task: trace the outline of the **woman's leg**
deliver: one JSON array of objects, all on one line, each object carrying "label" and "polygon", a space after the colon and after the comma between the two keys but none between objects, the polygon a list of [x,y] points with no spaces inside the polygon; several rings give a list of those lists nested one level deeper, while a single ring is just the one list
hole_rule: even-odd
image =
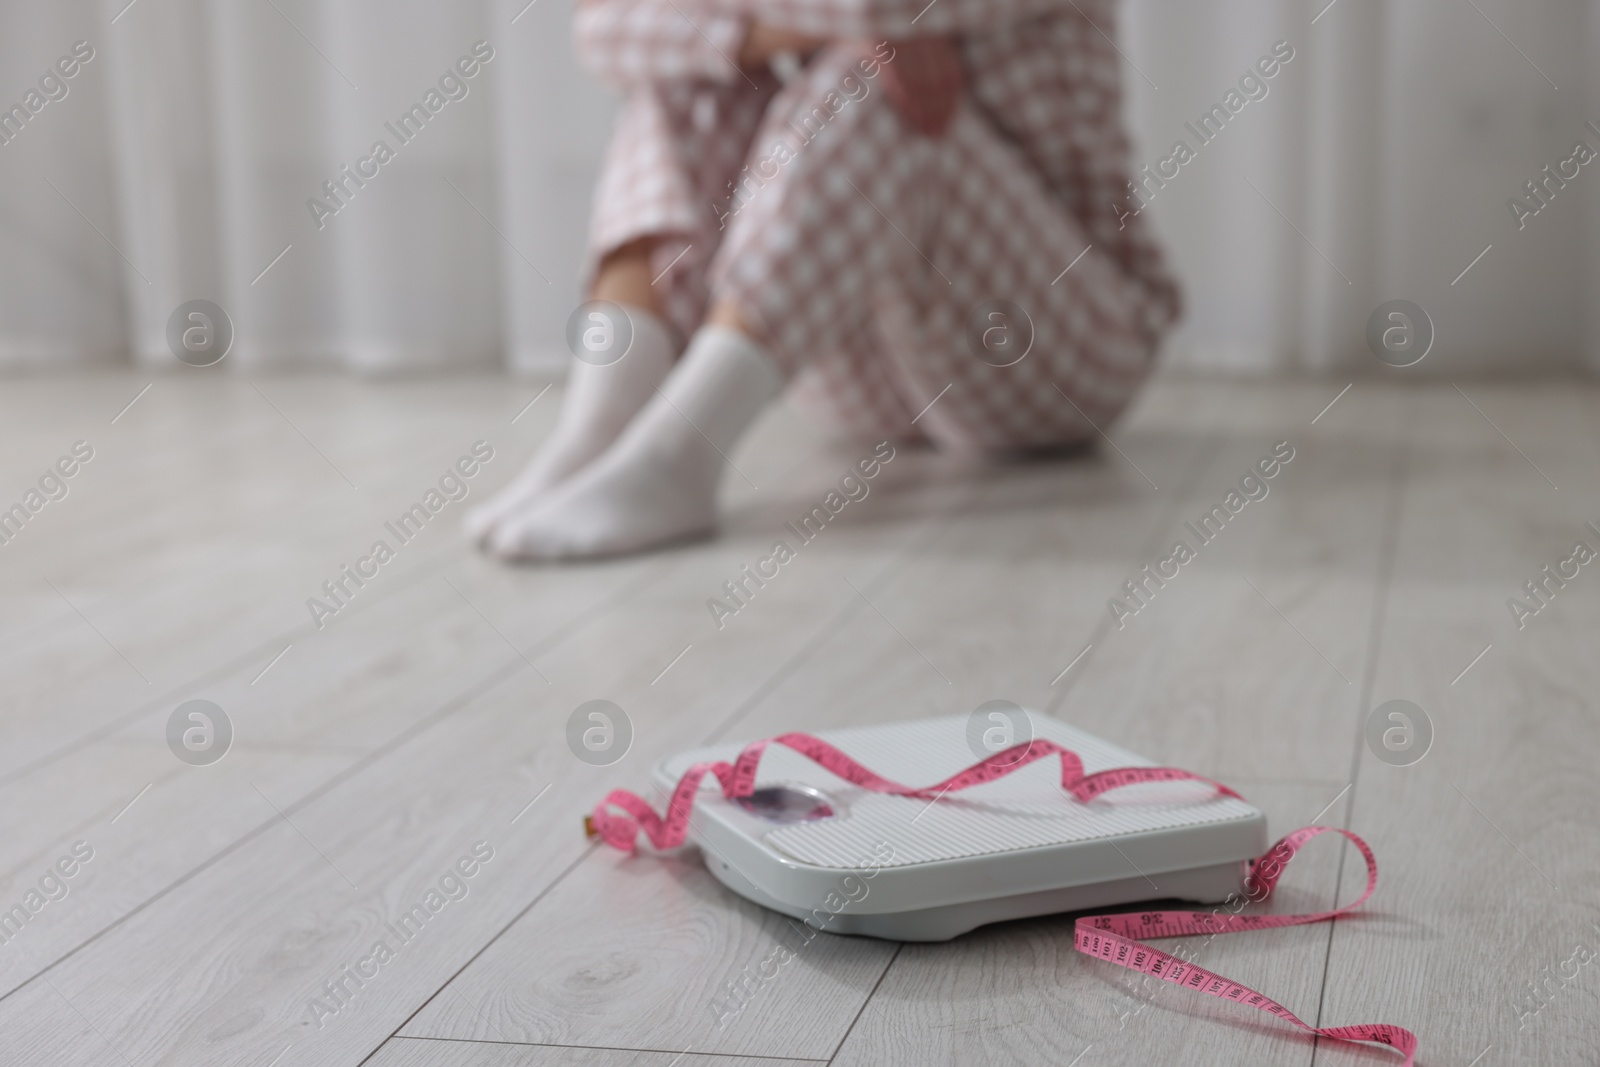
[{"label": "woman's leg", "polygon": [[[602,555],[633,551],[709,532],[715,519],[715,496],[723,465],[745,428],[781,389],[788,370],[769,356],[761,343],[769,335],[764,323],[744,314],[741,300],[714,298],[707,320],[660,391],[604,456],[527,511],[498,527],[491,543],[496,552],[509,557],[545,559]],[[881,162],[849,151],[860,135],[887,138],[874,148],[893,154],[912,138],[878,94],[874,95],[855,71],[866,49],[837,45],[824,51],[772,101],[753,144],[736,212],[731,215],[717,261],[784,254],[784,241],[799,232],[831,249],[833,240],[814,213],[818,176],[848,177]],[[799,297],[807,312],[830,314],[830,348],[847,336],[859,336],[869,323],[871,306],[866,276],[858,272],[844,283],[855,290],[823,309]],[[838,84],[859,114],[830,113],[814,138],[805,135],[806,124]],[[833,297],[835,286],[812,287],[821,297]],[[868,129],[867,113],[890,117]],[[885,273],[895,264],[892,252],[879,264]]]},{"label": "woman's leg", "polygon": [[[775,136],[785,148],[759,158],[750,171],[761,179],[734,220],[712,270],[713,309],[682,362],[611,450],[502,533],[497,548],[509,556],[556,558],[632,551],[710,530],[714,520],[715,484],[741,432],[783,380],[822,352],[833,352],[870,329],[908,407],[921,411],[917,428],[946,446],[986,452],[1077,443],[1123,410],[1148,370],[1155,341],[1147,325],[1147,292],[1111,260],[1090,254],[1064,272],[1087,245],[1082,230],[1020,156],[972,106],[964,104],[944,136],[918,136],[859,71],[860,51],[842,44],[825,50],[775,99],[755,144],[759,154]],[[997,336],[986,304],[998,298],[1016,307]],[[981,344],[985,333],[1024,353],[1019,360]]]},{"label": "woman's leg", "polygon": [[651,255],[657,240],[647,237],[617,250],[601,261],[590,299],[611,301],[628,316],[631,344],[624,359],[599,365],[573,357],[567,374],[560,412],[555,428],[526,467],[499,494],[466,515],[467,537],[480,543],[490,537],[495,526],[592,461],[611,444],[666,377],[681,348],[677,333],[661,318],[649,284]]},{"label": "woman's leg", "polygon": [[874,331],[869,330],[843,340],[838,348],[817,353],[793,381],[788,394],[791,402],[820,424],[846,440],[875,444],[884,441],[913,444],[926,442],[918,416],[932,396],[921,398],[921,403],[912,407],[884,354]]},{"label": "woman's leg", "polygon": [[750,206],[748,225],[731,235],[712,270],[715,299],[732,307],[788,373],[845,344],[865,325],[877,343],[879,365],[861,386],[893,381],[905,408],[917,413],[916,429],[945,448],[988,453],[1061,446],[1086,440],[1125,409],[1148,373],[1161,331],[1171,316],[1168,300],[1090,244],[1082,228],[1012,144],[1000,136],[976,107],[964,102],[941,139],[909,136],[879,92],[847,104]]},{"label": "woman's leg", "polygon": [[[630,320],[633,341],[624,359],[601,365],[574,357],[570,364],[557,425],[528,466],[502,492],[468,514],[465,532],[475,541],[488,544],[496,526],[521,511],[597,457],[613,441],[664,380],[705,310],[707,267],[716,242],[708,212],[694,201],[705,192],[725,185],[735,172],[761,109],[717,86],[682,84],[641,91],[628,101],[598,186],[591,245],[597,252],[587,299],[617,304]],[[710,108],[719,121],[710,129],[701,117]]]}]

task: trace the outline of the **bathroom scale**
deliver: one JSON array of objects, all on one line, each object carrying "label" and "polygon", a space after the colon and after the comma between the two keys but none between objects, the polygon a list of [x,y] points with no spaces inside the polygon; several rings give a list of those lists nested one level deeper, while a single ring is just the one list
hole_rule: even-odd
[{"label": "bathroom scale", "polygon": [[[696,796],[688,837],[716,879],[750,901],[831,932],[906,941],[945,941],[986,923],[1162,899],[1215,903],[1241,892],[1246,861],[1262,855],[1268,845],[1266,817],[1258,809],[1204,781],[1151,781],[1128,785],[1084,803],[1063,789],[1058,760],[1041,758],[1006,776],[931,800],[869,791],[831,773],[798,752],[774,744],[762,754],[752,795],[728,800],[709,777]],[[991,754],[971,745],[968,715],[822,731],[816,735],[883,777],[912,786],[940,782]],[[1157,766],[1151,761],[1038,712],[1025,712],[1032,734],[1078,753],[1087,775],[1112,768]],[[730,743],[680,753],[653,767],[652,778],[666,795],[695,762],[736,759],[743,745]]]}]

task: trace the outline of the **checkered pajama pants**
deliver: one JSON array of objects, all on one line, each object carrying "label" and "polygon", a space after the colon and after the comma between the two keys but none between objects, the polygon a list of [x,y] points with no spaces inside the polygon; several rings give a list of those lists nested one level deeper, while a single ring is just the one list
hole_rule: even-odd
[{"label": "checkered pajama pants", "polygon": [[[859,74],[863,46],[835,45],[823,50],[789,85],[669,86],[638,91],[618,134],[629,150],[614,153],[597,192],[596,219],[607,219],[608,197],[628,200],[614,227],[597,222],[594,256],[651,232],[663,239],[656,249],[666,314],[687,336],[713,300],[733,300],[782,366],[797,376],[800,398],[852,437],[930,440],[943,447],[980,453],[1081,442],[1124,410],[1149,370],[1156,341],[1148,326],[1147,291],[1092,248],[1075,220],[969,99],[941,138],[920,136],[903,123],[881,88]],[[659,211],[639,211],[641,181],[659,193]],[[717,223],[717,210],[728,211],[732,181],[739,182],[738,210]],[[990,301],[1008,301],[1023,313],[993,315]]]}]

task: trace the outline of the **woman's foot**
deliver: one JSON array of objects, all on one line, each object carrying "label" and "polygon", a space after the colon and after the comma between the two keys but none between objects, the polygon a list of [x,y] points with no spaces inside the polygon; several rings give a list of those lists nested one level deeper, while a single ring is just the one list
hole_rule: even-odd
[{"label": "woman's foot", "polygon": [[650,312],[628,308],[634,336],[626,355],[616,363],[600,366],[573,359],[556,428],[524,470],[514,480],[486,503],[468,512],[464,522],[465,534],[475,543],[486,544],[497,525],[508,516],[530,507],[543,495],[593,461],[610,446],[655,393],[672,368],[679,349],[675,334],[665,322]]},{"label": "woman's foot", "polygon": [[550,560],[618,555],[708,535],[714,527],[717,475],[721,457],[707,447],[697,448],[685,439],[686,446],[667,449],[623,440],[578,474],[497,523],[489,539],[489,550],[505,559]]},{"label": "woman's foot", "polygon": [[783,375],[764,350],[735,330],[710,325],[698,331],[686,355],[656,394],[603,456],[559,486],[505,515],[488,536],[489,549],[502,558],[540,560],[596,557],[634,552],[709,534],[715,525],[716,492],[724,463],[744,431],[783,386]]}]

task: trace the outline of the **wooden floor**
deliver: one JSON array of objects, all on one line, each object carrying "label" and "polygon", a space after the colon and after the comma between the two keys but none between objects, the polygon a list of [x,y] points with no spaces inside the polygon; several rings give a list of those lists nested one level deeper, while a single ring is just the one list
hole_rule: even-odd
[{"label": "wooden floor", "polygon": [[[538,387],[494,379],[369,383],[319,378],[235,379],[195,372],[149,379],[9,380],[0,392],[0,509],[82,439],[94,457],[0,552],[0,910],[54,894],[0,949],[0,1060],[18,1064],[456,1067],[839,1064],[1378,1064],[1398,1061],[1384,1050],[1313,1042],[1269,1017],[1173,988],[1149,989],[1072,951],[1068,916],[999,925],[939,946],[819,937],[719,1031],[713,1014],[728,982],[769,954],[783,924],[713,882],[695,858],[628,858],[585,842],[578,819],[610,787],[641,787],[654,760],[711,741],[968,711],[994,697],[1034,706],[1151,757],[1230,782],[1266,811],[1276,833],[1319,819],[1365,835],[1383,867],[1370,907],[1339,923],[1216,939],[1198,962],[1270,993],[1312,1023],[1397,1022],[1420,1034],[1422,1064],[1599,1063],[1600,823],[1600,568],[1583,567],[1520,632],[1506,601],[1600,525],[1600,391],[1583,383],[1356,385],[1325,410],[1345,384],[1158,381],[1092,456],[985,471],[903,448],[871,488],[719,631],[705,603],[865,452],[826,440],[797,413],[778,409],[735,454],[720,540],[651,557],[553,569],[500,567],[463,547],[455,502],[317,630],[305,602],[355,561],[480,438],[495,456],[470,484],[473,503],[510,477],[550,427],[557,391],[523,411]],[[1117,627],[1106,602],[1282,440],[1296,451],[1279,477],[1143,609]],[[331,1015],[311,1006],[478,841],[493,850],[466,887]],[[1291,867],[1274,909],[1313,910],[1359,893],[1360,858],[1322,840]],[[1411,767],[1380,763],[1362,739],[1369,710],[1392,697],[1416,701],[1433,723],[1432,751]],[[619,703],[635,728],[628,756],[600,769],[573,758],[563,732],[574,707],[597,696]],[[180,763],[165,741],[168,716],[189,698],[213,700],[232,720],[233,749],[210,767]],[[93,855],[59,883],[46,874],[81,841]]]}]

